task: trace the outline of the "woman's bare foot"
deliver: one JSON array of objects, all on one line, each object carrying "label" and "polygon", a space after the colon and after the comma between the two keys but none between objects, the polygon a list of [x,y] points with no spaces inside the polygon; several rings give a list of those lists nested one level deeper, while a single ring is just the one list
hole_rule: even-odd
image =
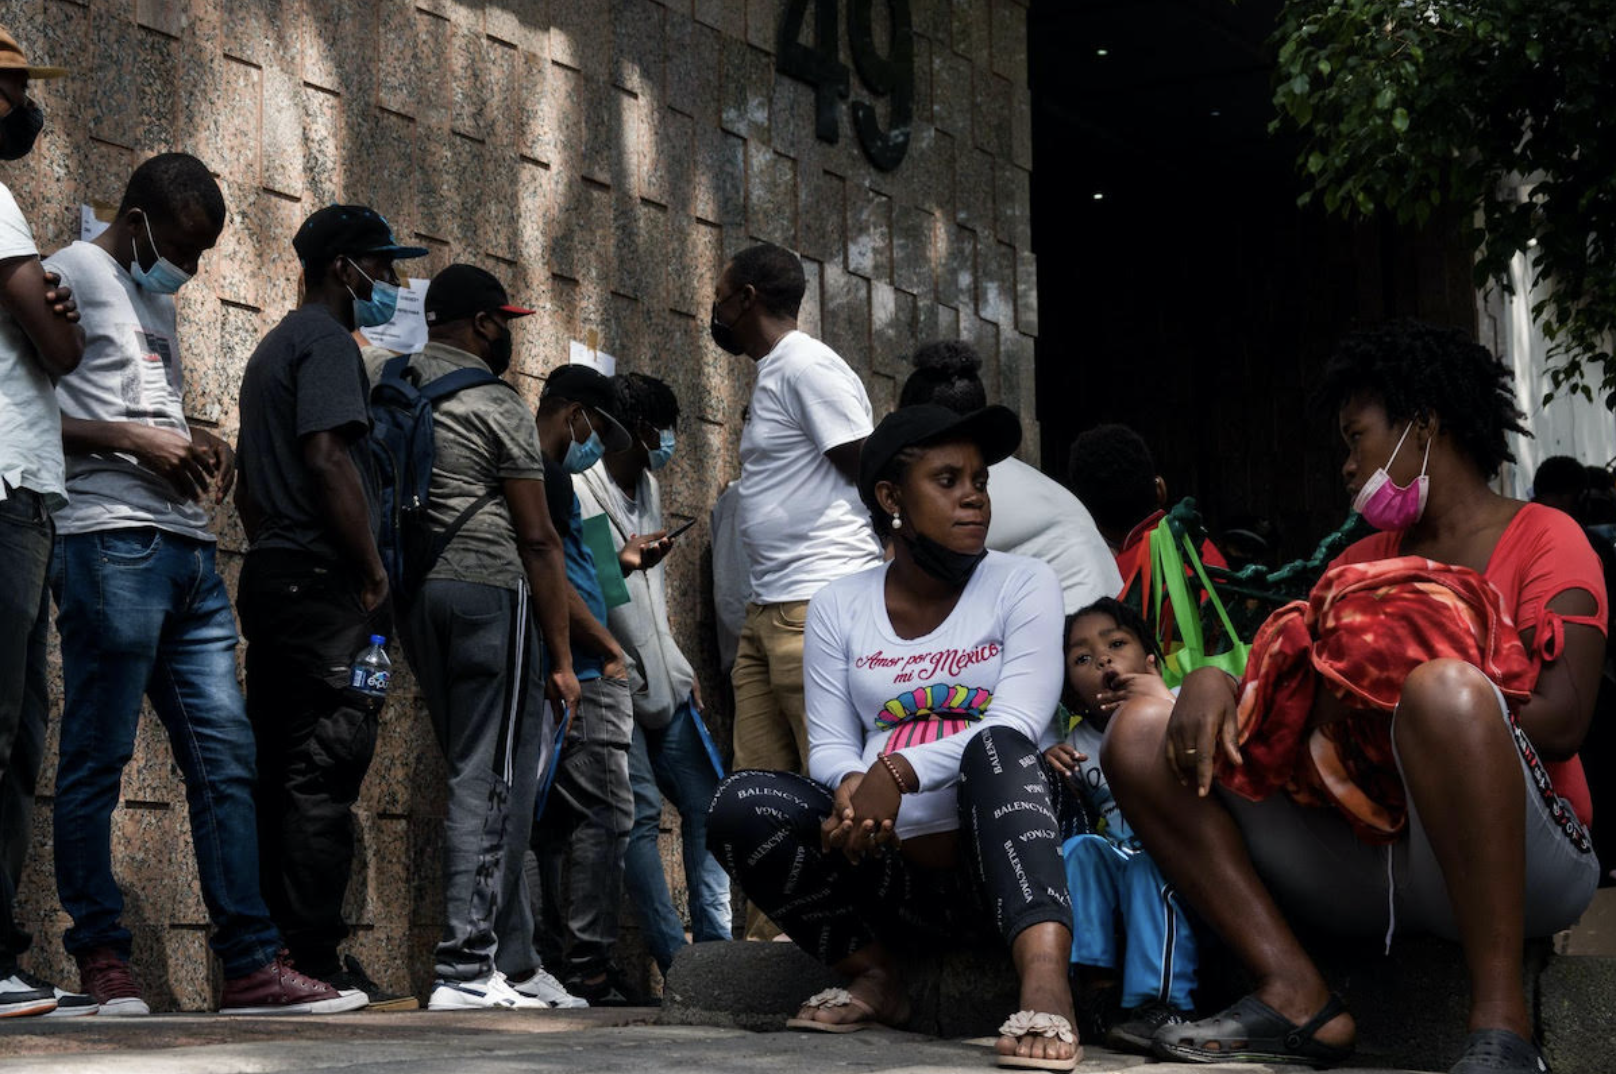
[{"label": "woman's bare foot", "polygon": [[1024,1058],[1066,1060],[1077,1054],[1077,1035],[1068,975],[1071,934],[1065,926],[1052,923],[1042,923],[1029,927],[1017,936],[1012,946],[1012,952],[1021,980],[1020,1001],[1022,1009],[1062,1017],[1072,1028],[1070,1041],[1033,1032],[1027,1032],[1015,1037],[1001,1036],[995,1045],[999,1054]]},{"label": "woman's bare foot", "polygon": [[908,1021],[909,1005],[900,977],[885,967],[871,966],[855,976],[845,987],[856,1002],[837,1006],[818,1007],[805,1004],[797,1013],[796,1019],[836,1025],[871,1021],[886,1025],[900,1025]]}]

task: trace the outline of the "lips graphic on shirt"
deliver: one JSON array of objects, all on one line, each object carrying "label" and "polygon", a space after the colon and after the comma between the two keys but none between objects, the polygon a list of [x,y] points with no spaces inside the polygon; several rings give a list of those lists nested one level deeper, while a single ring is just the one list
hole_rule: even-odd
[{"label": "lips graphic on shirt", "polygon": [[955,734],[983,718],[993,699],[992,693],[986,689],[958,684],[937,683],[903,693],[885,703],[875,720],[876,729],[892,732],[883,748],[883,753],[938,740]]}]

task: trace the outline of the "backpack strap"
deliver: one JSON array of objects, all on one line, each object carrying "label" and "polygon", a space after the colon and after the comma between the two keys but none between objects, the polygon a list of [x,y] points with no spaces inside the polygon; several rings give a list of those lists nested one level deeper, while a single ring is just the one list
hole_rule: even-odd
[{"label": "backpack strap", "polygon": [[[437,378],[418,388],[421,397],[431,405],[460,391],[474,387],[495,384],[514,390],[509,384],[486,370],[473,368],[460,368]],[[468,504],[432,542],[420,571],[420,577],[424,577],[435,565],[450,542],[473,517],[502,494],[502,489],[492,489]],[[384,370],[384,377],[392,366],[398,359],[393,359]]]}]

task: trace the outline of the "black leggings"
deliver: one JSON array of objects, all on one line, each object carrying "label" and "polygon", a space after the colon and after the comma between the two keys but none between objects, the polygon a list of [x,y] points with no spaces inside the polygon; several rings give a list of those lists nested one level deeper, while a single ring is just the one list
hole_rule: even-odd
[{"label": "black leggings", "polygon": [[960,844],[969,868],[941,870],[917,867],[899,854],[868,856],[855,865],[839,852],[822,853],[820,825],[833,809],[832,793],[824,786],[794,773],[748,770],[735,773],[718,787],[708,820],[708,846],[752,902],[780,926],[799,946],[830,966],[877,940],[900,950],[983,939],[996,930],[1007,944],[1030,925],[1054,921],[1071,928],[1072,915],[1061,852],[1063,828],[1082,823],[1074,802],[1024,733],[995,725],[978,733],[964,749],[958,786]]}]

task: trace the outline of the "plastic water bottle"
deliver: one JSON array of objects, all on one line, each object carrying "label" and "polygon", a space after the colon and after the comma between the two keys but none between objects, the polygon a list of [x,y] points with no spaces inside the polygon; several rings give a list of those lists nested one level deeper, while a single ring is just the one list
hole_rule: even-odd
[{"label": "plastic water bottle", "polygon": [[386,641],[385,636],[373,635],[369,638],[370,644],[355,659],[351,669],[350,688],[369,697],[385,698],[390,678],[390,661],[383,647]]}]

